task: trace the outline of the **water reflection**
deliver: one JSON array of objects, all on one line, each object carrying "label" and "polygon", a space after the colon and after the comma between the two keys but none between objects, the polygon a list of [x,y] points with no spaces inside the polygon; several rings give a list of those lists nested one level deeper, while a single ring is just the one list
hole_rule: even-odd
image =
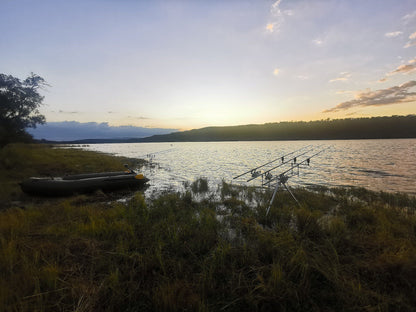
[{"label": "water reflection", "polygon": [[[184,184],[188,184],[200,177],[206,177],[209,181],[210,187],[215,187],[223,180],[235,183],[245,183],[244,179],[233,180],[232,178],[250,169],[261,165],[282,155],[309,145],[322,148],[329,148],[325,152],[312,159],[310,166],[302,167],[299,177],[290,178],[290,185],[358,186],[378,191],[405,192],[416,194],[416,139],[396,139],[394,140],[355,140],[333,141],[282,141],[260,142],[195,142],[161,143],[109,144],[100,144],[92,145],[82,148],[133,158],[143,158],[149,160],[149,165],[142,169],[143,173],[151,179],[151,187],[147,190],[148,194],[168,189],[183,190]],[[254,180],[248,185],[259,185],[258,181]]]}]

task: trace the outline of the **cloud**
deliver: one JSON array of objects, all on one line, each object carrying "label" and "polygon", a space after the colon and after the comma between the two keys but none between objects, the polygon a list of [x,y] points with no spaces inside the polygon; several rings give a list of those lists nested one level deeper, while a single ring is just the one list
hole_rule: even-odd
[{"label": "cloud", "polygon": [[80,112],[76,111],[67,111],[59,110],[58,112],[61,114],[77,114]]},{"label": "cloud", "polygon": [[284,14],[288,16],[293,16],[294,15],[293,10],[286,10],[285,9]]},{"label": "cloud", "polygon": [[349,79],[346,77],[339,77],[329,80],[329,82],[343,81],[347,81]]},{"label": "cloud", "polygon": [[390,74],[391,75],[399,73],[410,73],[416,70],[416,64],[402,64],[395,70],[388,74]]},{"label": "cloud", "polygon": [[399,65],[396,69],[386,74],[386,76],[378,81],[379,82],[383,82],[387,81],[389,76],[392,76],[398,74],[410,74],[416,71],[416,58],[414,58],[410,60],[409,59],[408,64],[403,64]]},{"label": "cloud", "polygon": [[346,116],[350,116],[357,115],[358,112],[350,112],[352,113],[347,113]]},{"label": "cloud", "polygon": [[313,40],[313,43],[318,46],[319,46],[323,45],[324,41],[320,39],[317,39]]},{"label": "cloud", "polygon": [[407,42],[405,46],[404,47],[404,48],[408,48],[414,46],[416,46],[416,41],[411,42],[410,40],[409,42]]},{"label": "cloud", "polygon": [[407,23],[411,20],[415,18],[416,18],[416,11],[411,12],[413,13],[406,14],[406,15],[402,17],[402,20],[406,23]]},{"label": "cloud", "polygon": [[335,92],[337,93],[335,94],[349,94],[354,93],[354,91],[346,90],[340,90]]},{"label": "cloud", "polygon": [[33,135],[35,139],[42,139],[58,141],[66,141],[88,139],[112,139],[135,138],[141,138],[151,136],[157,134],[167,134],[177,130],[175,129],[148,128],[131,126],[111,126],[107,123],[98,123],[94,122],[82,123],[74,121],[65,121],[63,122],[48,122],[43,125],[38,125],[37,128],[31,128],[26,130]]},{"label": "cloud", "polygon": [[400,36],[400,35],[404,33],[400,31],[394,31],[396,32],[391,32],[385,33],[385,37],[392,38]]},{"label": "cloud", "polygon": [[274,2],[271,7],[271,11],[270,9],[272,15],[276,16],[280,16],[282,13],[280,7],[279,7],[282,0],[278,0]]},{"label": "cloud", "polygon": [[275,31],[275,27],[276,27],[275,23],[270,23],[266,25],[266,30],[270,32],[274,32]]},{"label": "cloud", "polygon": [[351,74],[348,72],[341,72],[339,77],[329,80],[329,82],[346,81],[351,77]]},{"label": "cloud", "polygon": [[416,32],[412,33],[411,35],[409,35],[408,39],[409,37],[410,41],[408,41],[404,47],[404,48],[408,48],[412,46],[415,46],[416,44],[416,40],[415,42],[416,36]]},{"label": "cloud", "polygon": [[127,118],[139,120],[148,120],[152,118],[141,116],[130,116],[130,114]]},{"label": "cloud", "polygon": [[282,0],[277,0],[271,5],[270,12],[271,16],[271,20],[266,26],[266,30],[271,33],[278,32],[280,31],[280,28],[283,22],[284,22],[285,16],[292,16],[294,11],[290,10],[286,10],[282,11],[280,7]]},{"label": "cloud", "polygon": [[375,91],[370,91],[360,92],[356,95],[354,100],[343,102],[330,109],[324,111],[324,113],[332,112],[336,112],[342,110],[347,110],[354,107],[381,106],[387,105],[391,105],[416,101],[416,92],[409,92],[410,89],[416,86],[416,81],[410,81],[401,85]]}]

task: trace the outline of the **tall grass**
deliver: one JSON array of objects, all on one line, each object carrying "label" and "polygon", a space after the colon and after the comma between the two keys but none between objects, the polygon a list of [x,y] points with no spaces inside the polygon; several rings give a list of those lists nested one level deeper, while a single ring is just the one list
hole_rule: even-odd
[{"label": "tall grass", "polygon": [[2,187],[0,189],[0,208],[1,210],[2,200],[21,200],[22,195],[18,183],[27,178],[33,176],[61,176],[70,174],[85,173],[108,171],[117,171],[124,170],[123,164],[127,163],[133,168],[140,167],[145,162],[142,160],[134,160],[121,157],[115,157],[100,153],[79,150],[67,148],[54,148],[53,146],[37,144],[9,144],[0,149],[0,183]]},{"label": "tall grass", "polygon": [[413,196],[376,193],[361,189],[326,189],[310,191],[303,189],[293,190],[301,205],[296,204],[287,192],[279,193],[267,217],[265,212],[271,194],[256,189],[240,188],[224,183],[219,186],[220,197],[201,198],[192,192],[192,187],[185,193],[165,193],[147,202],[139,191],[125,204],[114,202],[93,202],[94,196],[77,196],[62,200],[26,202],[24,210],[11,203],[0,214],[0,310],[9,311],[275,311],[414,311],[416,306],[416,203]]},{"label": "tall grass", "polygon": [[[326,310],[349,310],[412,311],[416,306],[415,276],[416,272],[416,216],[390,207],[378,200],[374,202],[359,202],[352,200],[347,205],[344,198],[299,190],[296,195],[305,198],[301,208],[288,200],[283,206],[278,200],[266,219],[264,207],[247,207],[242,197],[226,198],[215,203],[209,200],[195,201],[190,194],[167,193],[146,204],[142,193],[137,193],[128,204],[113,203],[93,204],[86,196],[67,199],[63,201],[29,207],[24,210],[17,208],[3,211],[0,220],[0,306],[5,311],[62,310],[95,311],[100,310],[139,311],[166,310],[173,311],[194,310],[259,311],[278,310],[295,311]],[[312,208],[308,206],[321,196],[324,203],[337,207]],[[222,205],[228,205],[228,213],[217,209]],[[269,195],[254,191],[253,196],[263,197]],[[277,198],[284,201],[285,193],[280,193]]]}]

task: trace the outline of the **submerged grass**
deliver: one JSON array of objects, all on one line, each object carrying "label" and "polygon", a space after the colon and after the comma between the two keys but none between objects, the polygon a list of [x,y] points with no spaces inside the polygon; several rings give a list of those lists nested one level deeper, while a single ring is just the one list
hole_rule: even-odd
[{"label": "submerged grass", "polygon": [[[79,196],[53,201],[27,203],[24,210],[10,203],[0,216],[0,310],[9,311],[232,311],[414,311],[416,307],[416,199],[408,195],[371,192],[363,189],[348,189],[293,190],[300,203],[299,207],[286,191],[279,193],[268,216],[264,215],[271,193],[249,188],[241,188],[224,183],[219,188],[220,198],[209,197],[205,199],[195,194],[192,185],[186,193],[165,193],[147,202],[139,191],[127,204],[114,202],[104,203],[92,202],[90,196]],[[203,192],[200,182],[195,182],[196,192]]]}]

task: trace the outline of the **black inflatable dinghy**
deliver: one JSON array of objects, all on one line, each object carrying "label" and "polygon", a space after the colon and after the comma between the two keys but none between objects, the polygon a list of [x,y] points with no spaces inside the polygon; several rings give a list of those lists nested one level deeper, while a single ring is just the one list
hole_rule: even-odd
[{"label": "black inflatable dinghy", "polygon": [[87,174],[70,175],[62,177],[50,177],[44,178],[32,177],[20,183],[21,188],[23,192],[33,195],[52,196],[61,196],[93,192],[97,190],[112,191],[127,188],[136,188],[144,186],[149,180],[142,175],[137,173],[130,169],[129,171],[93,173]]}]

